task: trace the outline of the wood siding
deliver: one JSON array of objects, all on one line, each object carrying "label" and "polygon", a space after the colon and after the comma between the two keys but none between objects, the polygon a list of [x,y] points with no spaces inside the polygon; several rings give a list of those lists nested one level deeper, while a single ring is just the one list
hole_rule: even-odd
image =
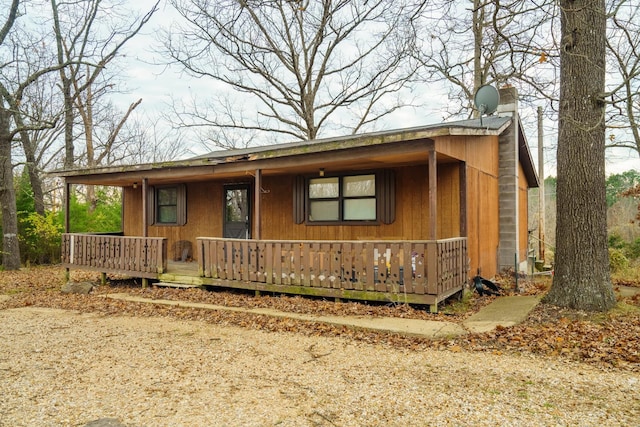
[{"label": "wood siding", "polygon": [[[415,240],[425,239],[428,234],[429,208],[429,181],[426,166],[412,166],[400,169],[394,169],[396,186],[396,220],[390,224],[360,225],[312,225],[304,223],[296,224],[293,217],[293,195],[294,176],[263,177],[263,193],[261,197],[262,224],[261,222],[262,239],[308,240],[361,240],[384,239]],[[458,163],[438,165],[438,209],[439,213],[438,228],[438,238],[459,237],[460,189]]]},{"label": "wood siding", "polygon": [[[499,171],[498,156],[498,138],[494,136],[479,137],[475,136],[450,136],[436,139],[436,149],[443,154],[466,162],[466,210],[468,245],[468,252],[471,276],[479,272],[486,277],[493,277],[497,272],[497,251],[499,242],[498,189],[498,175]],[[439,186],[444,185],[439,176]],[[444,219],[439,217],[439,223]],[[444,167],[439,164],[439,169]]]},{"label": "wood siding", "polygon": [[469,167],[497,175],[498,171],[498,138],[495,136],[448,136],[436,139],[436,149],[438,153],[455,159],[465,161]]},{"label": "wood siding", "polygon": [[[391,224],[359,225],[323,225],[295,224],[293,216],[293,195],[294,175],[263,176],[260,198],[262,239],[307,240],[366,240],[379,239],[418,240],[425,239],[428,234],[429,206],[429,186],[427,168],[423,166],[414,166],[394,170],[396,177],[396,220]],[[223,185],[229,182],[191,182],[187,186],[187,221],[185,226],[148,226],[147,234],[151,237],[166,237],[168,241],[169,257],[176,242],[188,240],[194,245],[197,237],[221,237],[223,224]],[[460,232],[460,185],[458,163],[438,165],[438,239],[458,237]],[[129,187],[123,191],[124,202],[123,229],[125,235],[142,235],[142,189]],[[197,260],[198,255],[194,253],[193,258]]]},{"label": "wood siding", "polygon": [[469,239],[468,250],[470,261],[470,274],[474,275],[479,273],[486,277],[491,277],[497,273],[497,252],[499,241],[498,226],[498,194],[497,177],[478,170],[474,168],[467,168],[468,191],[467,196],[467,217],[468,235],[474,237]]},{"label": "wood siding", "polygon": [[[498,177],[497,137],[448,136],[437,139],[438,159],[442,160],[437,166],[438,178],[437,201],[437,239],[460,237],[461,189],[466,188],[466,214],[468,245],[471,273],[475,274],[479,270],[488,277],[497,273],[498,219]],[[415,158],[416,164],[391,168],[395,175],[396,194],[395,221],[390,224],[354,225],[312,225],[304,222],[295,224],[293,188],[297,175],[280,175],[262,174],[260,194],[260,238],[270,240],[331,240],[340,241],[377,240],[426,240],[429,235],[429,183],[426,152],[423,161]],[[249,175],[238,180],[187,182],[187,221],[184,227],[150,225],[147,230],[148,237],[167,237],[168,258],[175,258],[178,242],[189,242],[194,249],[198,237],[222,237],[223,223],[223,184],[243,182],[254,185],[253,177]],[[123,230],[125,235],[134,236],[142,235],[142,188],[125,187],[123,194],[124,201]],[[192,258],[197,262],[199,254],[193,249]],[[520,232],[525,234],[520,240],[526,242],[526,230]],[[467,178],[463,187],[460,176]],[[460,167],[465,167],[465,172],[461,175]],[[462,164],[454,159],[465,160]]]},{"label": "wood siding", "polygon": [[[175,259],[182,254],[176,252],[180,246],[178,242],[190,242],[194,252],[196,237],[202,236],[222,236],[223,188],[221,184],[209,182],[188,183],[186,188],[187,206],[187,218],[185,226],[159,225],[150,225],[147,230],[147,236],[152,237],[167,237],[168,255],[170,259]],[[139,236],[143,234],[142,225],[142,191],[140,187],[136,189],[128,187],[123,191],[124,203],[123,230],[125,235],[134,236]],[[195,252],[190,256],[195,259]]]}]

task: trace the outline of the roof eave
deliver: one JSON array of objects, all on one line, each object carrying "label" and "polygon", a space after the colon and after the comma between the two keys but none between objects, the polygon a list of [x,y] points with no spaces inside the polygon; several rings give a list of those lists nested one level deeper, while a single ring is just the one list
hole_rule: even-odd
[{"label": "roof eave", "polygon": [[234,150],[229,150],[214,152],[206,155],[184,160],[152,163],[145,164],[62,170],[50,172],[49,176],[62,177],[75,177],[79,176],[139,173],[163,169],[186,168],[197,166],[207,166],[245,161],[253,161],[264,160],[339,150],[378,146],[387,144],[431,139],[444,136],[477,136],[500,135],[509,125],[511,121],[493,117],[494,127],[482,126],[480,120],[470,120],[387,131],[375,132],[365,134],[344,136],[296,143],[288,143]]}]

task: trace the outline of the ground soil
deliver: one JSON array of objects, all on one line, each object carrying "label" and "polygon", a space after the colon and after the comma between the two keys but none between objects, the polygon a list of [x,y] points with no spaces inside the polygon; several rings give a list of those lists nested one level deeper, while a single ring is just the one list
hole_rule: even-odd
[{"label": "ground soil", "polygon": [[[146,288],[127,280],[112,280],[109,286],[97,286],[90,295],[62,295],[63,269],[50,267],[0,273],[0,342],[4,343],[0,358],[0,426],[83,425],[98,418],[113,417],[130,426],[194,425],[304,425],[314,426],[405,425],[633,425],[640,417],[640,361],[638,345],[640,334],[640,299],[637,295],[622,299],[617,309],[603,316],[539,305],[523,324],[486,333],[434,340],[235,312],[224,312],[115,301],[100,296],[114,290],[154,298],[190,300],[241,307],[271,307],[279,310],[314,314],[392,316],[460,322],[495,297],[470,296],[460,303],[442,306],[439,314],[432,314],[424,307],[339,302],[277,295],[256,295],[237,292]],[[525,293],[543,293],[549,283],[525,281]],[[96,280],[95,276],[76,274],[74,280]],[[503,288],[513,288],[508,278],[502,278]]]}]

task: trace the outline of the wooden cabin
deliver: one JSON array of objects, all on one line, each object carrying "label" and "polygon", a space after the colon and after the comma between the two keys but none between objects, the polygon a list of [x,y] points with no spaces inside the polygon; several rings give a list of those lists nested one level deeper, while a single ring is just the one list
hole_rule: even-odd
[{"label": "wooden cabin", "polygon": [[[62,262],[68,269],[87,269],[179,284],[217,286],[337,298],[429,304],[435,310],[439,302],[461,290],[470,277],[480,271],[486,278],[527,259],[527,190],[539,184],[517,113],[515,97],[501,93],[507,112],[484,118],[349,136],[217,152],[182,161],[58,172],[65,179],[67,199],[73,185],[103,185],[123,188],[123,228],[118,234],[63,234]],[[67,231],[72,220],[67,214]]]}]

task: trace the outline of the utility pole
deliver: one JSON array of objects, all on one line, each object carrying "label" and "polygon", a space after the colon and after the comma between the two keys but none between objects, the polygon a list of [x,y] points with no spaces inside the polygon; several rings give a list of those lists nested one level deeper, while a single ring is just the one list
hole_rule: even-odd
[{"label": "utility pole", "polygon": [[538,165],[540,185],[539,188],[539,222],[538,226],[539,236],[539,256],[544,265],[545,255],[545,246],[544,242],[545,236],[545,198],[544,165],[544,149],[543,120],[542,107],[538,106],[537,110],[538,116]]}]

